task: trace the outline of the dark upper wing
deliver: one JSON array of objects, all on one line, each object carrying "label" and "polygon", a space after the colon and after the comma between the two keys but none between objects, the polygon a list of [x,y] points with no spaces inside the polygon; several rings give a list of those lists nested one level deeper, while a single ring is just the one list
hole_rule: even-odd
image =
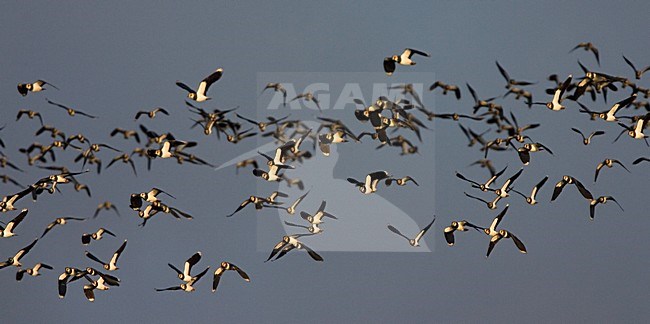
[{"label": "dark upper wing", "polygon": [[447,232],[448,231],[444,231],[444,236],[446,241],[449,246],[450,244],[450,246],[455,244],[455,240],[453,231]]},{"label": "dark upper wing", "polygon": [[464,176],[458,172],[456,172],[456,177],[457,177],[462,180],[469,182],[477,186],[481,186],[480,185],[479,183],[469,179]]},{"label": "dark upper wing", "polygon": [[428,231],[435,221],[436,219],[435,214],[432,222],[431,222],[416,235],[415,240],[415,241],[419,241],[424,234]]},{"label": "dark upper wing", "polygon": [[177,80],[176,85],[179,87],[185,90],[190,93],[194,93],[195,91],[191,88],[185,84]]},{"label": "dark upper wing", "polygon": [[49,104],[54,105],[67,110],[71,108],[58,103],[53,102],[46,98],[46,100]]},{"label": "dark upper wing", "polygon": [[515,235],[509,232],[509,236],[517,247],[521,253],[527,253],[526,247],[524,245]]},{"label": "dark upper wing", "polygon": [[632,68],[636,75],[637,71],[637,70],[633,63],[629,60],[623,55],[623,57],[626,63]]},{"label": "dark upper wing", "polygon": [[19,259],[26,255],[36,243],[37,243],[38,239],[35,239],[31,244],[27,246],[22,249],[16,254],[15,259]]},{"label": "dark upper wing", "polygon": [[57,222],[55,221],[53,222],[49,224],[48,224],[46,228],[41,236],[41,238],[55,226],[57,225]]},{"label": "dark upper wing", "polygon": [[395,69],[396,66],[394,61],[390,57],[386,57],[383,62],[383,66],[386,74],[388,75],[392,75],[394,73]]},{"label": "dark upper wing", "polygon": [[196,276],[195,276],[192,284],[194,284],[198,282],[207,272],[209,269],[209,267],[208,267],[200,273]]},{"label": "dark upper wing", "polygon": [[91,253],[87,251],[85,251],[85,255],[90,259],[103,265],[105,264],[105,263],[96,257]]},{"label": "dark upper wing", "polygon": [[317,253],[313,250],[307,246],[303,244],[302,243],[302,248],[304,248],[312,258],[313,259],[316,261],[323,261],[323,258]]},{"label": "dark upper wing", "polygon": [[388,225],[387,228],[392,232],[404,238],[409,241],[410,241],[410,239],[400,232],[398,229],[391,225]]},{"label": "dark upper wing", "polygon": [[241,269],[235,265],[231,264],[231,269],[236,271],[244,280],[249,281],[250,281],[250,277],[248,276],[246,272],[245,272]]},{"label": "dark upper wing", "polygon": [[385,171],[377,171],[369,174],[367,175],[374,181],[378,180],[382,180],[386,178],[388,178],[388,173]]},{"label": "dark upper wing", "polygon": [[528,165],[530,162],[530,156],[529,151],[525,150],[524,151],[520,151],[518,150],[517,152],[519,157],[521,161],[524,165]]},{"label": "dark upper wing", "polygon": [[155,290],[159,292],[161,291],[172,290],[181,290],[183,289],[179,286],[175,286],[173,287],[165,288],[161,289],[157,288]]},{"label": "dark upper wing", "polygon": [[414,55],[412,54],[416,54],[427,57],[431,56],[427,53],[417,50],[409,48],[406,48],[405,51],[410,51],[409,58],[410,58]]},{"label": "dark upper wing", "polygon": [[281,250],[285,247],[286,244],[283,240],[281,241],[275,245],[271,253],[265,262],[269,261],[274,256]]},{"label": "dark upper wing", "polygon": [[584,141],[585,138],[584,135],[579,129],[575,128],[572,128],[570,129],[577,133],[581,135]]},{"label": "dark upper wing", "polygon": [[7,228],[8,230],[12,230],[16,228],[25,217],[28,213],[28,209],[23,209],[20,213],[19,215],[18,215],[7,224]]},{"label": "dark upper wing", "polygon": [[509,209],[509,205],[506,205],[506,206],[493,220],[490,226],[491,231],[492,230],[496,230],[496,229]]},{"label": "dark upper wing", "polygon": [[205,87],[204,94],[207,94],[209,88],[213,83],[217,81],[221,78],[223,74],[223,70],[222,68],[218,68],[217,70],[208,76],[204,79],[201,81],[206,83]]},{"label": "dark upper wing", "polygon": [[584,198],[591,200],[593,199],[593,196],[590,191],[585,188],[583,184],[576,179],[574,177],[574,183]]},{"label": "dark upper wing", "polygon": [[475,90],[467,83],[466,84],[466,85],[475,102],[479,101],[478,100]]},{"label": "dark upper wing", "polygon": [[241,210],[251,202],[250,199],[248,199],[246,200],[240,204],[240,205],[234,212],[229,215],[226,216],[229,217],[233,216],[233,215]]},{"label": "dark upper wing", "polygon": [[509,83],[511,79],[510,78],[506,70],[496,61],[496,64],[499,70],[499,71],[504,78],[505,78],[507,83]]},{"label": "dark upper wing", "polygon": [[201,254],[202,253],[198,252],[194,254],[190,257],[190,258],[186,260],[186,262],[185,266],[188,274],[192,266],[194,266],[201,258]]},{"label": "dark upper wing", "polygon": [[566,183],[564,180],[560,180],[555,186],[552,196],[551,201],[554,201],[559,195],[562,191]]},{"label": "dark upper wing", "polygon": [[535,197],[537,193],[545,183],[548,179],[550,177],[546,176],[534,187],[532,192],[531,195],[532,198],[536,198]]},{"label": "dark upper wing", "polygon": [[183,272],[170,263],[168,263],[168,266],[177,272],[177,274],[183,274]]},{"label": "dark upper wing", "polygon": [[347,181],[350,183],[357,185],[363,186],[364,184],[364,183],[352,178],[347,178]]}]

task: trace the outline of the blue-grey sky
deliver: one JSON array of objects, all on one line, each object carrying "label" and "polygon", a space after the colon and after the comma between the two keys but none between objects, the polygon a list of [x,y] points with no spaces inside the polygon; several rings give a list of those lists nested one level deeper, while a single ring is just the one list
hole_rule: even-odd
[{"label": "blue-grey sky", "polygon": [[[116,204],[123,217],[105,211],[96,219],[55,228],[21,261],[28,267],[39,261],[53,265],[56,270],[15,282],[15,267],[0,270],[2,320],[12,322],[146,321],[255,322],[351,321],[368,319],[379,322],[412,321],[442,322],[463,321],[642,321],[649,317],[647,277],[650,221],[642,200],[648,165],[632,166],[632,160],[649,153],[643,142],[624,137],[614,145],[610,144],[620,128],[612,123],[590,122],[571,101],[560,113],[538,106],[528,109],[521,101],[498,99],[507,112],[513,111],[521,124],[537,122],[543,124],[528,135],[552,148],[554,156],[538,152],[517,182],[517,188],[527,191],[545,175],[551,177],[539,195],[541,204],[529,207],[517,195],[507,199],[511,206],[502,224],[525,241],[529,253],[523,256],[506,240],[485,260],[488,238],[481,233],[460,233],[455,247],[446,246],[441,229],[457,218],[487,226],[496,213],[462,195],[471,188],[453,175],[456,170],[472,178],[486,177],[485,169],[466,167],[483,155],[474,148],[468,148],[456,122],[436,119],[418,144],[421,154],[402,157],[394,150],[375,150],[376,142],[339,144],[332,177],[339,181],[381,169],[418,178],[420,187],[388,188],[377,193],[424,227],[435,213],[437,220],[425,239],[432,253],[367,252],[323,252],[324,263],[315,263],[304,253],[292,253],[277,262],[263,263],[272,247],[259,249],[260,232],[282,234],[277,212],[245,210],[232,218],[225,218],[247,195],[275,190],[251,175],[249,168],[236,176],[234,166],[220,170],[157,160],[149,173],[143,160],[137,160],[138,177],[133,176],[129,167],[118,163],[107,170],[77,177],[92,188],[92,199],[64,185],[61,194],[40,196],[36,203],[24,198],[16,207],[31,209],[16,237],[0,240],[0,257],[7,257],[41,234],[46,225],[59,216],[91,217],[98,203],[109,200]],[[620,55],[624,54],[640,68],[649,64],[647,41],[643,41],[649,4],[641,1],[613,1],[524,3],[511,1],[323,2],[312,5],[289,1],[252,4],[207,1],[188,3],[18,2],[2,4],[0,96],[3,152],[26,173],[0,169],[25,185],[49,174],[28,165],[18,149],[36,141],[49,145],[49,136],[34,137],[38,121],[13,118],[20,108],[41,111],[46,124],[130,151],[136,143],[107,136],[114,127],[137,129],[133,117],[138,110],[162,106],[172,114],[141,122],[150,128],[200,143],[192,152],[217,166],[257,147],[256,139],[234,145],[191,128],[190,114],[183,102],[185,93],[173,84],[179,79],[193,86],[217,67],[224,67],[224,77],[209,90],[213,100],[201,107],[222,109],[239,106],[238,112],[247,116],[314,116],[315,111],[265,110],[259,108],[271,95],[259,97],[259,76],[265,72],[293,72],[300,78],[311,72],[319,83],[319,72],[382,72],[382,59],[409,46],[430,53],[432,58],[418,58],[416,67],[399,67],[394,78],[378,77],[375,82],[394,82],[402,71],[431,74],[428,85],[437,80],[463,85],[468,81],[484,99],[504,94],[504,82],[493,61],[498,60],[514,78],[540,82],[530,88],[536,100],[547,101],[548,74],[582,76],[576,59],[597,71],[633,77]],[[129,243],[119,262],[122,285],[97,294],[94,304],[84,298],[80,282],[71,284],[65,300],[57,298],[56,279],[65,266],[96,266],[82,254],[87,249],[105,260],[127,238]],[[192,294],[153,291],[179,283],[167,262],[178,266],[194,252],[203,251],[200,269],[227,260],[246,270],[253,280],[249,284],[229,272],[214,295],[210,291],[211,271]],[[155,185],[178,197],[166,202],[196,216],[192,221],[177,221],[160,214],[141,229],[135,213],[128,208],[129,193],[148,190]],[[596,195],[612,195],[625,207],[623,213],[612,203],[598,207],[595,221],[588,220],[588,205],[572,187],[550,204],[551,186],[565,174],[577,177]],[[434,111],[469,113],[473,104],[464,85],[462,100],[426,91],[423,100]],[[59,87],[21,97],[16,90],[16,83],[44,79]],[[84,247],[78,242],[81,234],[103,226],[118,234]],[[514,151],[491,155],[496,165],[513,173],[521,166]],[[632,172],[616,168],[603,170],[597,183],[592,182],[596,164],[608,156],[621,160]],[[343,120],[357,133],[369,128],[354,119],[351,105],[342,110],[323,113]],[[100,117],[95,120],[69,116],[45,102],[45,97]],[[600,50],[601,68],[589,52],[567,52],[582,41],[592,41]],[[587,147],[570,128],[607,131]],[[582,101],[595,110],[604,110],[628,94],[628,90],[610,94],[609,103]],[[342,216],[357,200],[331,201],[327,206]],[[57,162],[76,170],[73,151],[57,154]],[[316,211],[321,198],[314,196],[303,206],[306,211]],[[17,187],[0,183],[1,196],[18,191]],[[368,203],[350,184],[342,193],[359,194],[358,204]],[[483,123],[463,122],[479,132],[489,128]],[[114,152],[101,152],[100,156],[106,165]],[[373,213],[354,216],[373,222]],[[648,75],[637,83],[648,88]],[[0,215],[5,222],[18,213]],[[371,81],[361,76],[362,88]],[[396,236],[395,244],[407,244]]]}]

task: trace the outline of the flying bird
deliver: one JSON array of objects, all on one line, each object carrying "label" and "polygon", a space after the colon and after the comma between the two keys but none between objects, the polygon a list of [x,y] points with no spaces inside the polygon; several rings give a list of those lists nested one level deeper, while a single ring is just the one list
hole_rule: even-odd
[{"label": "flying bird", "polygon": [[358,188],[361,193],[368,195],[373,193],[377,191],[377,187],[379,182],[390,177],[387,171],[377,171],[366,175],[365,182],[361,182],[355,179],[351,178],[347,178],[347,182],[354,184]]},{"label": "flying bird", "polygon": [[323,258],[316,252],[297,239],[302,236],[312,235],[314,234],[294,234],[296,235],[284,236],[283,239],[279,243],[275,245],[269,257],[266,261],[268,261],[276,255],[274,261],[279,259],[285,255],[290,251],[296,249],[301,250],[305,250],[312,259],[316,261],[322,262]]},{"label": "flying bird", "polygon": [[238,170],[241,168],[244,168],[250,165],[253,166],[254,169],[257,169],[259,167],[257,161],[253,158],[249,159],[248,159],[240,161],[235,164],[236,168],[236,174],[238,174]]},{"label": "flying bird", "polygon": [[580,193],[584,198],[588,200],[592,200],[593,196],[589,190],[579,181],[575,178],[568,175],[564,175],[561,180],[556,183],[552,196],[551,201],[554,201],[559,196],[563,189],[567,184],[574,184]]},{"label": "flying bird", "polygon": [[598,164],[596,169],[594,178],[594,182],[596,182],[599,174],[600,170],[604,167],[612,168],[614,164],[617,164],[624,168],[628,173],[630,172],[619,160],[606,158],[606,159],[601,162]]},{"label": "flying bird", "polygon": [[314,215],[311,215],[303,211],[300,214],[301,218],[302,218],[310,223],[310,224],[315,225],[319,225],[323,223],[323,219],[324,217],[328,217],[334,219],[338,219],[338,218],[331,214],[325,211],[326,203],[327,202],[323,200],[317,211]]},{"label": "flying bird", "polygon": [[551,101],[545,103],[543,102],[532,102],[533,105],[537,104],[544,105],[550,110],[557,111],[565,109],[565,107],[561,103],[565,97],[564,98],[564,94],[568,89],[571,85],[572,75],[569,75],[566,80],[558,85],[556,89],[551,89],[551,94],[553,94],[553,97]]},{"label": "flying bird", "polygon": [[505,89],[510,89],[514,86],[524,86],[536,84],[534,82],[522,81],[518,81],[514,79],[512,79],[504,68],[500,65],[498,61],[496,61],[496,64],[501,75],[503,76],[507,83],[505,87],[507,88]]},{"label": "flying bird", "polygon": [[583,142],[584,145],[589,145],[591,141],[591,139],[595,136],[597,136],[605,134],[605,132],[603,131],[596,131],[592,132],[589,136],[585,137],[585,136],[579,129],[575,128],[571,128],[573,131],[581,135]]},{"label": "flying bird", "polygon": [[103,268],[108,271],[114,271],[118,269],[117,264],[118,259],[125,248],[127,244],[127,240],[124,240],[123,244],[115,251],[110,260],[108,263],[102,261],[89,252],[85,250],[85,255],[90,259],[101,264],[102,264]]},{"label": "flying bird", "polygon": [[202,253],[200,251],[195,253],[183,263],[183,272],[170,263],[167,265],[177,273],[177,277],[181,280],[186,283],[195,282],[198,280],[196,277],[191,275],[191,271],[192,267],[198,263],[202,257]]},{"label": "flying bird", "polygon": [[143,114],[151,119],[155,118],[156,114],[159,113],[169,116],[169,112],[163,108],[159,107],[157,107],[152,110],[148,111],[138,111],[135,116],[135,120],[138,120]]},{"label": "flying bird", "polygon": [[272,89],[276,92],[281,92],[283,96],[283,106],[286,106],[286,102],[287,92],[285,88],[279,83],[267,83],[267,84],[262,91],[262,93],[268,89]]},{"label": "flying bird", "polygon": [[207,272],[209,269],[209,267],[200,273],[195,277],[193,277],[193,280],[189,282],[185,282],[179,285],[161,289],[157,288],[155,290],[159,292],[163,291],[176,290],[181,290],[185,292],[191,292],[195,291],[195,289],[193,285],[197,283]]},{"label": "flying bird", "polygon": [[81,115],[92,119],[97,118],[97,117],[78,110],[73,109],[67,106],[57,103],[53,102],[48,99],[46,99],[49,104],[65,109],[69,116]]},{"label": "flying bird", "polygon": [[271,202],[267,197],[251,196],[249,198],[242,202],[234,212],[226,216],[230,217],[241,210],[247,206],[247,205],[252,204],[254,205],[256,210],[260,210],[265,207],[271,207],[268,205],[280,205],[284,203],[278,202]]},{"label": "flying bird", "polygon": [[616,203],[621,210],[621,211],[625,211],[624,210],[621,205],[617,202],[615,198],[611,196],[600,196],[600,197],[593,199],[590,200],[590,220],[593,220],[595,215],[595,207],[599,204],[604,204],[608,201],[612,201]]},{"label": "flying bird", "polygon": [[444,228],[444,236],[446,241],[449,246],[453,246],[455,243],[454,231],[459,231],[464,232],[469,230],[470,227],[478,231],[484,231],[485,228],[475,225],[465,220],[461,221],[452,221],[450,226]]},{"label": "flying bird", "polygon": [[106,170],[107,169],[116,162],[120,161],[125,164],[129,163],[136,177],[137,175],[137,171],[134,163],[130,155],[126,153],[124,153],[119,155],[112,159],[110,163],[106,166]]},{"label": "flying bird", "polygon": [[395,72],[396,67],[395,63],[402,65],[414,65],[417,63],[412,60],[412,56],[415,54],[420,55],[425,57],[429,57],[430,55],[424,52],[409,48],[405,48],[403,52],[399,55],[394,55],[390,57],[386,57],[383,64],[385,73],[390,76]]},{"label": "flying bird", "polygon": [[538,203],[537,199],[536,201],[536,196],[541,188],[545,183],[548,179],[548,176],[545,176],[541,181],[534,186],[531,192],[530,196],[526,196],[520,192],[514,189],[512,190],[524,197],[527,203],[531,205],[534,205]]},{"label": "flying bird", "polygon": [[410,238],[401,233],[398,229],[391,225],[390,224],[387,226],[390,231],[404,238],[408,241],[411,246],[415,247],[419,247],[420,245],[419,243],[422,238],[429,229],[432,226],[436,219],[435,215],[433,219],[433,220],[426,226],[418,232],[414,238]]},{"label": "flying bird", "polygon": [[4,262],[0,263],[0,269],[6,268],[6,267],[10,266],[14,266],[19,268],[23,265],[19,262],[26,254],[30,252],[30,251],[36,243],[37,243],[38,239],[35,239],[32,243],[25,247],[19,250],[16,254],[11,257],[10,257]]},{"label": "flying bird", "polygon": [[30,186],[25,189],[17,193],[6,196],[4,196],[0,202],[0,212],[5,212],[13,210],[15,210],[14,203],[15,203],[20,199],[33,192],[35,188],[33,187],[35,186]]},{"label": "flying bird", "polygon": [[610,122],[614,122],[619,120],[615,114],[621,109],[628,108],[637,97],[637,93],[633,93],[632,95],[614,104],[609,110],[598,112],[591,110],[583,104],[579,102],[576,102],[581,106],[580,113],[587,113],[593,116],[595,115],[604,120]]},{"label": "flying bird", "polygon": [[[112,286],[119,286],[119,279],[113,276],[106,274],[100,272],[92,268],[86,268],[86,273],[83,277],[90,283],[83,286],[84,294],[88,301],[94,302],[95,298],[94,290],[98,290],[102,291],[107,290]],[[96,280],[91,279],[90,276],[98,276],[100,277]]]},{"label": "flying bird", "polygon": [[32,119],[36,117],[39,119],[41,126],[44,126],[42,117],[40,113],[32,110],[21,109],[18,113],[16,119],[16,121],[20,120],[20,118],[24,115],[28,117],[30,119]]},{"label": "flying bird", "polygon": [[117,208],[114,204],[109,201],[105,201],[105,202],[99,204],[97,207],[93,216],[93,218],[96,218],[101,210],[114,210],[117,215],[120,216],[121,216]]},{"label": "flying bird", "polygon": [[43,80],[38,80],[32,83],[19,83],[17,87],[18,91],[23,97],[27,95],[29,91],[30,92],[39,92],[45,90],[44,86],[47,85],[51,86],[55,89],[59,90],[57,87],[50,83]]},{"label": "flying bird", "polygon": [[409,176],[404,176],[406,177],[398,178],[387,178],[385,181],[386,186],[390,186],[394,181],[397,185],[401,186],[405,186],[407,182],[411,181],[412,182],[417,186],[419,186],[419,185],[413,178]]},{"label": "flying bird", "polygon": [[497,230],[497,227],[507,212],[510,205],[507,205],[501,213],[495,217],[491,224],[489,228],[485,228],[484,231],[486,235],[490,236],[490,241],[486,255],[486,259],[491,253],[491,252],[499,241],[504,238],[510,238],[514,243],[521,253],[527,254],[526,248],[522,242],[512,233],[506,230]]},{"label": "flying bird", "polygon": [[21,269],[16,273],[16,279],[17,281],[21,281],[25,274],[29,275],[30,276],[39,276],[41,275],[40,270],[42,269],[46,269],[53,270],[53,267],[49,265],[42,263],[37,263],[37,264],[32,267],[33,268]]},{"label": "flying bird", "polygon": [[499,195],[496,196],[492,201],[488,201],[479,197],[471,195],[465,192],[464,191],[465,196],[482,202],[486,204],[488,208],[492,210],[497,208],[497,204],[500,199],[502,199],[503,198]]},{"label": "flying bird", "polygon": [[436,81],[435,83],[430,86],[429,91],[432,91],[437,88],[442,88],[443,90],[443,95],[447,95],[448,92],[453,92],[455,95],[456,99],[460,100],[461,99],[461,95],[460,88],[456,85],[451,85],[440,81]]},{"label": "flying bird", "polygon": [[471,180],[467,178],[458,172],[455,173],[458,178],[464,181],[471,183],[473,188],[477,188],[485,192],[491,190],[490,185],[495,181],[506,171],[507,167],[507,166],[500,171],[494,174],[484,183],[480,183],[473,180]]},{"label": "flying bird", "polygon": [[290,100],[291,101],[297,100],[302,98],[303,100],[308,102],[310,101],[314,102],[320,113],[321,112],[322,114],[322,110],[320,106],[319,101],[312,92],[305,92],[307,93],[298,94],[297,96]]},{"label": "flying bird", "polygon": [[586,51],[591,51],[594,55],[599,66],[600,66],[599,52],[597,48],[590,42],[581,42],[568,52],[570,53],[580,48],[582,48]]},{"label": "flying bird", "polygon": [[75,221],[83,221],[87,220],[85,218],[69,217],[58,217],[60,218],[56,218],[53,222],[49,223],[41,236],[41,238],[56,226],[59,225],[63,226],[64,225],[68,223],[68,221],[74,220]]},{"label": "flying bird", "polygon": [[86,245],[90,244],[91,240],[100,240],[102,239],[104,234],[107,234],[111,236],[116,237],[116,235],[110,231],[102,227],[96,231],[92,233],[84,233],[81,238],[82,244]]},{"label": "flying bird", "polygon": [[250,278],[247,273],[240,268],[233,264],[228,262],[222,262],[219,267],[215,270],[213,278],[212,290],[213,294],[217,289],[222,275],[227,271],[234,271],[238,273],[242,279],[243,279],[247,282],[250,282]]},{"label": "flying bird", "polygon": [[282,209],[286,210],[289,215],[294,215],[297,207],[302,201],[308,195],[310,191],[307,191],[307,192],[295,200],[290,206],[285,208],[285,207],[273,205],[266,206],[269,207],[281,209]]},{"label": "flying bird", "polygon": [[64,271],[58,278],[58,294],[61,299],[65,297],[67,290],[67,284],[77,280],[84,277],[87,273],[87,271],[71,267],[66,267]]},{"label": "flying bird", "polygon": [[137,132],[138,131],[131,130],[127,130],[119,128],[115,128],[110,134],[111,138],[112,137],[118,134],[122,134],[123,138],[128,140],[131,136],[135,139],[137,143],[140,143],[140,138]]},{"label": "flying bird", "polygon": [[185,84],[179,81],[176,82],[176,85],[188,92],[187,97],[192,100],[199,102],[203,102],[212,98],[206,96],[210,86],[221,78],[223,74],[223,68],[218,68],[217,70],[205,78],[200,82],[197,90],[195,91],[191,88]]},{"label": "flying bird", "polygon": [[18,225],[23,221],[25,217],[28,213],[28,209],[22,209],[22,211],[15,217],[10,221],[7,223],[5,227],[0,226],[0,237],[4,238],[8,238],[17,235],[13,232]]}]

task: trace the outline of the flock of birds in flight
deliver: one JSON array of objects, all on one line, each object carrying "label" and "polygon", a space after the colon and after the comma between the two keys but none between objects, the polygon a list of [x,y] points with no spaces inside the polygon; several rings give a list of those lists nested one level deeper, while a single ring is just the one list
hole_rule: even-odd
[{"label": "flock of birds in flight", "polygon": [[[456,171],[457,178],[470,186],[466,198],[482,202],[490,210],[496,210],[498,202],[515,193],[532,206],[538,203],[537,197],[549,177],[544,177],[529,191],[514,190],[514,184],[524,172],[524,167],[512,173],[499,185],[508,170],[507,166],[497,171],[487,155],[515,151],[523,166],[530,165],[532,156],[541,152],[554,154],[547,145],[532,140],[527,133],[541,125],[535,124],[520,126],[513,112],[506,114],[496,99],[511,96],[530,107],[541,105],[552,111],[564,110],[568,102],[576,104],[589,119],[615,123],[621,130],[615,142],[624,134],[648,144],[645,130],[650,120],[650,113],[622,116],[621,112],[643,108],[650,112],[648,101],[640,101],[641,96],[647,99],[650,91],[634,83],[632,79],[593,71],[578,62],[584,73],[582,77],[552,75],[547,78],[554,85],[546,91],[547,101],[537,102],[527,87],[537,83],[512,78],[497,61],[497,69],[505,80],[506,94],[482,100],[470,85],[466,87],[474,102],[471,114],[434,112],[426,108],[419,95],[410,84],[399,85],[405,98],[396,101],[382,96],[369,105],[358,99],[354,102],[361,107],[353,112],[358,123],[371,126],[357,135],[340,120],[320,116],[318,130],[311,129],[301,120],[270,116],[263,120],[256,120],[240,115],[236,108],[207,110],[195,104],[209,101],[208,90],[224,75],[221,67],[199,82],[197,90],[179,81],[175,84],[187,92],[186,105],[195,118],[192,128],[201,127],[205,136],[215,135],[234,144],[256,136],[273,139],[278,145],[271,155],[258,151],[263,163],[254,158],[236,162],[236,169],[251,167],[254,176],[269,182],[285,182],[304,191],[305,186],[300,179],[290,177],[293,163],[305,163],[315,154],[330,155],[330,146],[352,141],[360,143],[365,136],[378,144],[377,149],[392,147],[400,149],[400,155],[418,154],[418,148],[404,133],[411,134],[421,141],[420,130],[429,128],[422,118],[480,122],[496,129],[494,138],[488,138],[490,130],[479,134],[463,123],[458,124],[470,147],[478,147],[483,158],[473,163],[489,170],[488,179],[471,179]],[[17,112],[16,123],[24,117],[38,120],[40,126],[34,135],[48,134],[53,143],[45,145],[35,142],[17,151],[26,156],[28,165],[55,172],[25,187],[8,174],[1,175],[2,182],[20,187],[20,191],[4,196],[0,202],[0,213],[17,211],[17,206],[26,196],[35,201],[44,193],[54,194],[64,185],[91,196],[90,188],[79,180],[91,172],[86,166],[95,166],[98,174],[103,170],[101,155],[108,151],[116,153],[106,165],[106,170],[118,162],[128,165],[137,177],[136,158],[146,160],[147,171],[156,159],[170,159],[178,162],[211,167],[215,166],[187,150],[197,146],[197,142],[178,139],[169,132],[159,133],[139,124],[139,130],[116,128],[109,134],[144,145],[126,153],[111,145],[91,141],[82,134],[67,136],[64,131],[44,123],[42,113],[32,110],[22,109]],[[228,218],[251,205],[257,210],[271,208],[283,210],[289,215],[299,214],[306,223],[298,224],[285,221],[285,225],[306,230],[302,233],[286,235],[273,247],[267,261],[276,261],[292,251],[304,250],[314,261],[323,261],[323,257],[303,242],[303,237],[322,235],[324,221],[339,219],[327,211],[324,200],[313,215],[298,209],[310,190],[291,201],[287,194],[277,191],[267,195],[246,197]],[[119,269],[117,262],[128,246],[125,239],[112,255],[99,257],[86,250],[85,256],[101,266],[80,268],[69,266],[58,276],[58,294],[63,299],[69,285],[84,278],[83,292],[89,301],[94,301],[96,292],[120,285],[120,279],[112,274]],[[455,220],[442,229],[446,243],[454,246],[456,233],[472,230],[485,233],[488,239],[487,258],[501,239],[511,239],[519,252],[526,253],[527,249],[517,235],[499,226],[510,207],[507,203],[489,225],[483,227],[464,220]],[[168,214],[177,219],[193,219],[192,215],[173,206],[162,199],[177,199],[170,193],[154,187],[147,191],[131,194],[128,205],[142,220],[142,228],[154,215]],[[71,222],[83,222],[87,218],[59,217],[47,225],[41,235],[0,263],[0,269],[11,267],[17,268],[15,279],[21,281],[25,275],[36,276],[55,269],[46,263],[37,263],[26,269],[21,262],[45,235]],[[420,185],[412,176],[395,176],[384,170],[370,172],[361,179],[347,178],[364,195],[374,194],[383,186]],[[556,200],[567,185],[573,185],[589,206],[589,217],[594,220],[596,207],[611,201],[623,208],[612,195],[594,196],[580,180],[566,174],[554,186],[551,201]],[[196,252],[185,261],[181,270],[169,262],[181,283],[155,291],[179,290],[190,292],[211,267],[197,273],[191,270],[201,260],[202,252]],[[395,73],[397,66],[415,66],[414,55],[429,57],[428,53],[407,48],[400,54],[384,58],[383,68],[388,76]],[[590,97],[594,101],[601,95],[606,103],[608,93],[629,92],[607,110],[595,111],[579,100]],[[222,275],[230,269],[247,282],[251,280],[248,274],[233,263],[222,261],[213,272],[212,292],[216,291]],[[28,209],[23,209],[0,227],[0,238],[12,238],[28,214]],[[411,238],[389,223],[386,229],[407,240],[412,247],[420,247],[420,241],[435,222],[435,217]],[[22,97],[57,86],[43,80],[20,84],[16,87]],[[108,235],[116,237],[109,229],[102,227],[93,232],[80,234],[82,244],[88,246]],[[452,94],[461,101],[461,87],[436,80],[428,90],[441,89],[443,95]],[[47,99],[47,103],[77,118],[97,119],[93,115]],[[74,167],[52,165],[60,151],[75,150]],[[606,158],[596,166],[594,183],[604,168],[620,167],[630,172],[622,162],[613,158]],[[135,112],[135,120],[171,114],[165,108],[157,107],[151,110]],[[24,173],[4,152],[0,151],[0,168]],[[314,105],[322,113],[318,98],[312,93],[303,93],[291,99]],[[261,93],[271,90],[283,96],[283,105],[287,105],[287,92],[281,83],[268,83]],[[599,130],[587,134],[573,127],[585,146],[606,132]],[[590,43],[581,43],[571,50],[583,49],[594,54],[596,61],[600,66],[599,50]],[[98,204],[93,219],[103,210],[120,213],[110,200]],[[639,69],[624,55],[623,60],[633,69],[635,79],[639,80],[650,67]],[[632,163],[649,162],[650,158],[642,157]],[[313,143],[312,149],[306,147],[308,142]],[[0,147],[6,148],[0,137]],[[481,192],[491,197],[480,197]]]}]

